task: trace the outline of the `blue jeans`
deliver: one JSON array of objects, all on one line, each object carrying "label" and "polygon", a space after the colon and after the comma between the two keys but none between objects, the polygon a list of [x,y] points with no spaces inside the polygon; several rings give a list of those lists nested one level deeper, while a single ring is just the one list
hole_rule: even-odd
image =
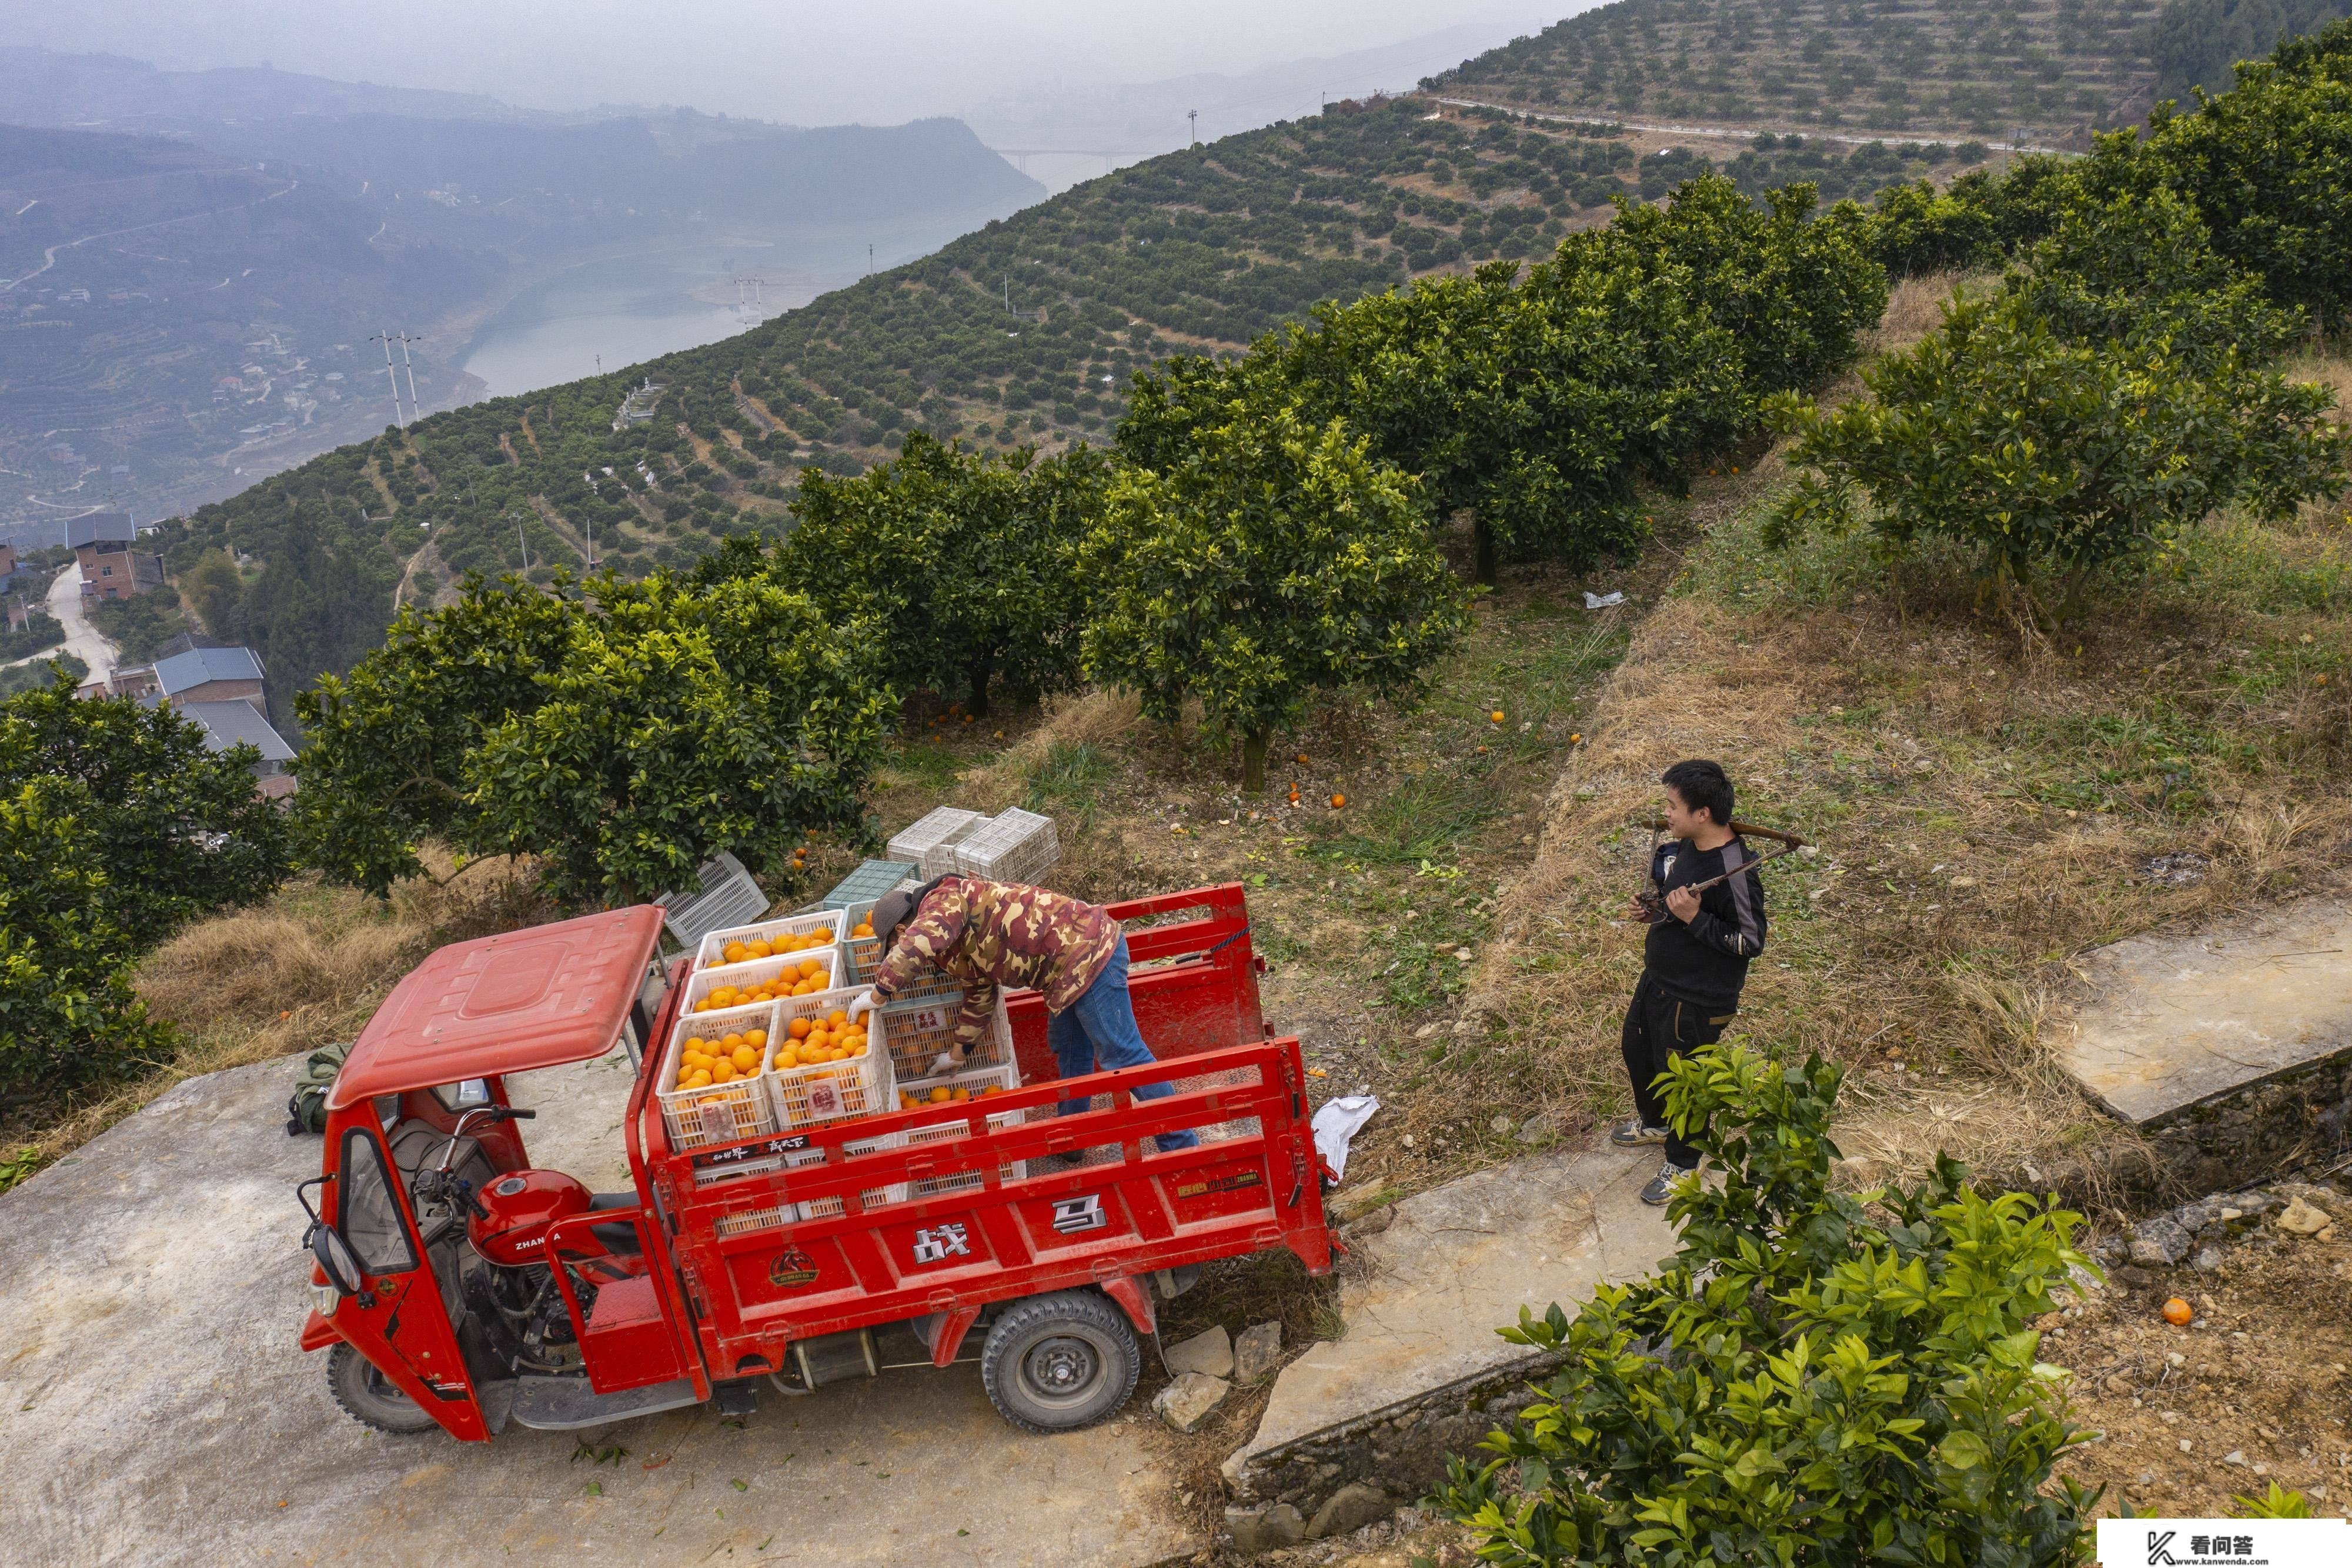
[{"label": "blue jeans", "polygon": [[[1151,1063],[1156,1060],[1139,1034],[1128,984],[1129,956],[1127,941],[1122,934],[1107,966],[1083,994],[1066,1009],[1049,1017],[1047,1034],[1063,1078]],[[1162,1152],[1195,1147],[1199,1140],[1192,1130],[1158,1134],[1155,1142]],[[1137,1087],[1130,1092],[1138,1102],[1166,1097],[1175,1091],[1164,1082]],[[1085,1099],[1059,1102],[1056,1114],[1067,1115],[1087,1108]]]}]

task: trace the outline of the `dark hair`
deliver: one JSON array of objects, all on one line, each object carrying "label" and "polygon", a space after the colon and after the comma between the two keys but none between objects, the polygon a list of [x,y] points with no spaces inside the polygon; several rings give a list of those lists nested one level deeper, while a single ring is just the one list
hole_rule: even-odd
[{"label": "dark hair", "polygon": [[1735,789],[1721,766],[1713,760],[1689,759],[1675,763],[1665,770],[1660,782],[1678,794],[1685,809],[1694,811],[1706,809],[1717,827],[1728,827],[1735,807]]}]

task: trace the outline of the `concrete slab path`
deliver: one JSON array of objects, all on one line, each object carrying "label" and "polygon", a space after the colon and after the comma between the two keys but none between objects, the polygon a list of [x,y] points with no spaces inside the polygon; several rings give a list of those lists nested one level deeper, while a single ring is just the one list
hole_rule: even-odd
[{"label": "concrete slab path", "polygon": [[[513,1428],[489,1446],[376,1434],[342,1416],[324,1385],[324,1358],[297,1349],[309,1281],[292,1185],[319,1170],[320,1141],[282,1133],[293,1063],[285,1061],[194,1079],[0,1199],[0,1447],[11,1473],[0,1494],[0,1561],[58,1564],[705,1562],[1045,1565],[1148,1563],[1204,1545],[1178,1517],[1165,1437],[1140,1400],[1114,1425],[1055,1439],[1020,1435],[994,1415],[973,1367],[898,1372],[796,1400],[769,1395],[740,1427],[697,1407],[575,1436],[628,1450],[611,1464],[574,1457],[575,1435]],[[620,1186],[618,1119],[625,1061],[610,1058],[519,1082],[513,1098],[542,1113],[523,1128],[536,1159],[607,1189]]]},{"label": "concrete slab path", "polygon": [[2060,1046],[2063,1063],[2093,1096],[2117,1116],[2137,1124],[2158,1124],[2190,1106],[2352,1050],[2352,905],[2335,898],[2305,899],[2197,936],[2142,936],[2092,954],[2084,970],[2094,995]]},{"label": "concrete slab path", "polygon": [[1598,1284],[1650,1274],[1676,1245],[1664,1210],[1643,1205],[1637,1194],[1660,1164],[1658,1150],[1602,1148],[1548,1152],[1451,1183],[1397,1203],[1388,1228],[1360,1242],[1370,1277],[1349,1281],[1342,1291],[1343,1339],[1316,1344],[1281,1373],[1255,1437],[1226,1462],[1227,1475],[1235,1477],[1263,1455],[1528,1354],[1492,1331],[1517,1322],[1521,1305],[1539,1313],[1556,1301],[1570,1312]]}]

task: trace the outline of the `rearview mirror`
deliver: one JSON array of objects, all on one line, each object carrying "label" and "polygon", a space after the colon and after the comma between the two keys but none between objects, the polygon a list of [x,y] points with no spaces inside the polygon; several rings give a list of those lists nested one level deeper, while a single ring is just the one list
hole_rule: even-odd
[{"label": "rearview mirror", "polygon": [[311,1243],[314,1258],[333,1287],[344,1296],[358,1295],[364,1287],[364,1274],[356,1255],[333,1227],[322,1223],[316,1227]]}]

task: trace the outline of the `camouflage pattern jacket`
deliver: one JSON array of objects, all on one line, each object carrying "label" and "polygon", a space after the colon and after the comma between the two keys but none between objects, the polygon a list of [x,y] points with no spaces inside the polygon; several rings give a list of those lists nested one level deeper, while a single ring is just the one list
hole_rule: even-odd
[{"label": "camouflage pattern jacket", "polygon": [[1028,885],[949,875],[915,908],[870,981],[877,998],[886,1001],[898,990],[924,982],[933,967],[963,985],[964,992],[954,1035],[959,1052],[970,1051],[988,1032],[1001,988],[1029,987],[1042,991],[1048,1012],[1059,1013],[1078,999],[1108,966],[1122,933],[1117,921],[1097,906]]}]

